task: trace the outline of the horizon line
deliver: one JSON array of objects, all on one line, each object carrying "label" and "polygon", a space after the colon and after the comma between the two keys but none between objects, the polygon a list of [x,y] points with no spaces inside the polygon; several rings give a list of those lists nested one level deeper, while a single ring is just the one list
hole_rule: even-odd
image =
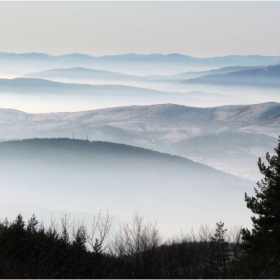
[{"label": "horizon line", "polygon": [[74,52],[70,53],[66,53],[57,55],[53,55],[48,53],[40,52],[16,52],[0,51],[0,56],[1,54],[14,55],[44,55],[50,57],[55,57],[72,56],[76,55],[87,56],[93,58],[115,57],[126,56],[141,56],[145,57],[150,56],[161,56],[165,57],[170,56],[180,56],[198,59],[218,58],[233,57],[252,57],[256,56],[261,57],[280,57],[280,53],[279,55],[273,55],[251,54],[244,55],[238,54],[233,54],[217,56],[209,56],[201,57],[193,56],[186,54],[174,52],[175,53],[146,53],[148,54],[142,53],[129,53],[111,54],[97,55],[93,55],[85,53]]}]

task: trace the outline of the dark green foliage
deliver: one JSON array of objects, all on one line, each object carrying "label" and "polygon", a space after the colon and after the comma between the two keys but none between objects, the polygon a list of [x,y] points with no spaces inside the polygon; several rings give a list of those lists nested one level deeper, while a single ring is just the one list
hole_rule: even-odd
[{"label": "dark green foliage", "polygon": [[[127,279],[136,278],[263,278],[280,278],[280,137],[275,156],[267,155],[268,167],[259,159],[258,166],[265,179],[257,183],[258,188],[255,189],[255,196],[244,195],[247,206],[255,214],[252,218],[253,230],[244,229],[241,231],[242,239],[241,250],[239,245],[240,229],[229,241],[223,222],[217,223],[216,232],[212,235],[204,228],[198,238],[194,235],[171,241],[162,243],[155,225],[143,223],[143,219],[136,215],[133,223],[124,225],[116,237],[109,250],[104,250],[103,243],[108,234],[111,219],[107,216],[106,220],[99,215],[93,226],[93,232],[90,236],[83,225],[77,226],[71,233],[67,214],[62,221],[62,227],[60,232],[52,225],[48,228],[41,226],[34,215],[25,223],[23,218],[20,214],[12,223],[6,219],[0,223],[0,278],[122,278]],[[100,238],[95,238],[96,228],[100,230]]]},{"label": "dark green foliage", "polygon": [[[76,231],[74,239],[70,241],[69,236],[69,232],[64,230],[59,234],[56,230],[51,228],[47,229],[39,225],[34,215],[25,226],[25,224],[21,215],[18,215],[14,222],[10,223],[6,220],[0,224],[0,277],[3,278],[99,278],[100,274],[100,268],[102,264],[99,259],[97,266],[96,254],[87,250],[85,245],[86,241],[84,228],[80,227]],[[101,256],[106,258],[106,255]]]},{"label": "dark green foliage", "polygon": [[217,226],[215,234],[211,238],[210,246],[208,254],[206,270],[205,277],[203,278],[214,278],[212,279],[221,278],[225,278],[230,275],[229,274],[229,262],[230,258],[229,253],[229,246],[228,242],[226,242],[225,238],[225,234],[227,230],[228,229],[224,229],[224,223],[221,222],[216,224]]},{"label": "dark green foliage", "polygon": [[[129,224],[124,225],[119,235],[116,236],[115,243],[111,243],[110,250],[105,254],[101,241],[97,239],[93,246],[91,251],[87,245],[87,231],[83,225],[76,228],[72,235],[67,219],[62,220],[62,226],[59,233],[54,225],[47,228],[39,224],[34,215],[25,225],[22,215],[18,216],[11,224],[6,220],[0,224],[0,278],[123,278],[127,279],[136,278],[208,278],[215,277],[228,278],[232,275],[230,270],[225,270],[223,266],[225,258],[228,266],[226,243],[223,236],[224,230],[220,223],[214,236],[197,237],[186,237],[161,244],[157,229],[151,224],[145,224],[139,216],[134,221],[131,228]],[[214,265],[209,273],[209,259],[213,259]]]},{"label": "dark green foliage", "polygon": [[247,229],[242,229],[242,235],[244,254],[240,261],[241,271],[242,276],[248,278],[280,278],[280,137],[279,140],[278,145],[275,149],[276,155],[272,156],[267,153],[266,158],[268,162],[268,167],[259,159],[258,165],[261,173],[265,176],[263,179],[256,184],[259,189],[255,188],[255,196],[250,197],[245,193],[245,200],[247,203],[247,207],[253,211],[254,215],[252,218],[253,226],[252,232]]}]

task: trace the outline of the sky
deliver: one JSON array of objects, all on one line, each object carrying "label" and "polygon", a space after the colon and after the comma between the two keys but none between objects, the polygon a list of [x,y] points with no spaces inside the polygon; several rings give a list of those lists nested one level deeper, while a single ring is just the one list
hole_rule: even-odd
[{"label": "sky", "polygon": [[280,2],[0,2],[0,52],[14,52],[18,53],[37,52],[55,55],[70,53],[84,53],[96,56],[111,54],[138,53],[142,54],[157,53],[179,53],[199,57],[219,56],[236,54],[243,55],[253,54],[268,55],[280,55]]}]

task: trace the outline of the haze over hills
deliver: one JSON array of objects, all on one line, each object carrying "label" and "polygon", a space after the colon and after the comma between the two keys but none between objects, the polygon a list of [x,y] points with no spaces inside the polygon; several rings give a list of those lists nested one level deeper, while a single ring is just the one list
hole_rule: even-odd
[{"label": "haze over hills", "polygon": [[81,67],[76,67],[74,68],[54,69],[38,72],[30,73],[26,75],[22,76],[22,78],[32,78],[45,79],[51,81],[66,83],[90,84],[95,85],[121,85],[132,86],[157,90],[162,90],[172,82],[164,81],[160,80],[160,81],[144,77],[133,75],[129,75],[115,72],[92,69]]},{"label": "haze over hills", "polygon": [[14,79],[0,79],[0,92],[5,93],[30,93],[34,92],[39,94],[45,92],[58,94],[66,92],[69,93],[75,92],[76,93],[92,93],[109,91],[110,92],[116,92],[120,91],[124,92],[129,91],[139,91],[142,93],[148,93],[157,92],[151,89],[145,88],[144,89],[130,86],[118,85],[94,85],[86,84],[66,83],[51,81],[46,79],[36,78],[16,78]]},{"label": "haze over hills", "polygon": [[148,88],[137,87],[133,86],[115,85],[99,85],[81,84],[56,82],[42,79],[30,78],[18,78],[14,79],[0,79],[0,100],[2,108],[12,108],[20,110],[26,110],[31,112],[78,111],[128,105],[146,105],[170,103],[175,103],[195,106],[199,105],[203,106],[215,105],[248,103],[248,100],[241,98],[236,98],[232,96],[213,93],[201,92],[197,91],[184,93],[178,92],[169,92],[159,91]]},{"label": "haze over hills", "polygon": [[[5,175],[0,183],[7,188],[7,194],[2,199],[3,211],[10,209],[6,197],[18,196],[18,203],[23,203],[25,210],[35,208],[40,204],[47,209],[52,204],[52,209],[89,212],[108,208],[121,219],[128,218],[134,210],[154,219],[163,219],[163,226],[167,232],[184,224],[185,213],[189,211],[192,218],[187,223],[192,225],[205,223],[198,209],[206,207],[209,211],[208,224],[223,219],[215,207],[226,207],[231,198],[234,202],[231,209],[223,212],[225,220],[239,218],[244,215],[238,209],[244,208],[243,195],[247,182],[209,167],[254,181],[260,178],[256,160],[275,147],[280,128],[280,104],[272,101],[280,101],[277,77],[280,57],[248,56],[234,56],[210,58],[194,58],[177,54],[163,55],[129,55],[96,57],[79,54],[73,54],[56,57],[42,54],[1,54],[0,56],[0,75],[21,76],[13,79],[0,79],[0,141],[40,138],[36,140],[0,144],[1,167]],[[42,140],[41,138],[57,138],[61,137],[112,142],[131,146],[83,141],[57,140]],[[262,88],[244,85],[256,81],[263,84]],[[206,183],[213,195],[210,200],[204,187]],[[144,148],[170,154],[162,155],[139,148]],[[244,80],[236,85],[232,82],[224,83],[223,78],[227,81]],[[242,186],[242,196],[237,190],[236,186]],[[32,206],[29,199],[33,199],[37,204]],[[190,160],[211,166],[203,166]],[[201,82],[212,80],[216,83]],[[181,156],[186,159],[171,156],[171,155]],[[186,184],[193,187],[185,189]],[[26,182],[22,187],[20,182]]]},{"label": "haze over hills", "polygon": [[105,84],[103,83],[116,84],[127,85],[128,83],[132,84],[135,83],[146,82],[145,78],[138,76],[128,75],[115,72],[105,71],[86,68],[80,67],[74,67],[76,68],[56,69],[48,70],[39,72],[31,73],[23,76],[23,78],[35,78],[44,79],[52,81],[68,83],[77,83],[100,84]]},{"label": "haze over hills", "polygon": [[243,3],[147,2],[60,1],[56,3],[6,2],[0,5],[0,270],[0,278],[36,278],[85,279],[89,278],[142,279],[178,278],[183,279],[216,279],[280,278],[280,125],[280,2]]},{"label": "haze over hills", "polygon": [[[6,76],[9,76],[8,69],[17,69],[18,66],[24,68],[23,78],[18,78],[10,80],[0,79],[1,108],[12,108],[30,112],[79,111],[120,106],[139,105],[147,105],[172,103],[190,106],[203,107],[227,105],[241,105],[274,101],[280,103],[280,97],[278,93],[279,85],[279,57],[257,56],[232,56],[208,58],[195,58],[178,54],[162,55],[155,54],[147,55],[126,54],[128,55],[95,57],[79,54],[73,54],[53,57],[43,54],[13,54],[1,53],[0,58],[4,60],[0,67],[5,67]],[[167,69],[170,73],[157,73],[158,69],[163,72]],[[192,66],[197,65],[192,69],[184,69]],[[173,66],[176,72],[172,73]],[[128,71],[122,71],[123,67]]]},{"label": "haze over hills", "polygon": [[256,179],[259,174],[256,163],[259,156],[264,156],[267,151],[271,151],[276,143],[280,128],[280,103],[266,103],[253,105],[235,106],[226,106],[210,108],[196,108],[170,104],[149,106],[132,106],[71,113],[33,114],[7,110],[0,110],[0,139],[18,139],[38,137],[71,137],[74,132],[75,138],[97,140],[128,144],[179,155],[204,163],[224,171],[249,178]]},{"label": "haze over hills", "polygon": [[245,178],[249,178],[253,180],[259,180],[261,176],[260,175],[257,164],[258,158],[260,157],[264,160],[267,151],[274,155],[273,148],[277,142],[276,138],[261,134],[244,132],[240,131],[228,131],[200,136],[194,137],[174,143],[170,148],[169,153],[184,156],[203,163],[223,171],[238,175]]},{"label": "haze over hills", "polygon": [[132,75],[174,75],[186,71],[199,71],[231,66],[255,66],[276,64],[280,62],[280,56],[261,56],[257,55],[247,56],[240,56],[236,55],[221,57],[197,58],[179,54],[170,54],[166,55],[156,54],[145,55],[135,54],[130,54],[95,57],[83,54],[73,54],[57,56],[53,56],[37,53],[22,54],[8,53],[0,53],[0,75],[5,77],[10,76],[14,77],[27,74],[31,72],[47,70],[58,68],[84,67],[116,72]]},{"label": "haze over hills", "polygon": [[[0,167],[2,171],[0,182],[4,194],[0,199],[2,205],[12,204],[10,208],[18,203],[32,203],[32,208],[34,212],[40,211],[40,207],[49,211],[60,210],[66,210],[76,212],[90,212],[99,209],[109,210],[111,214],[128,220],[133,212],[139,211],[143,215],[152,220],[157,219],[162,233],[167,236],[177,233],[182,226],[187,229],[192,226],[197,227],[202,224],[214,224],[216,220],[227,218],[228,226],[242,223],[244,225],[251,223],[243,201],[244,191],[250,191],[253,183],[182,158],[129,146],[103,142],[94,142],[65,139],[34,139],[23,141],[15,141],[0,143]],[[10,217],[9,207],[1,214]]]},{"label": "haze over hills", "polygon": [[221,88],[225,93],[229,90],[235,90],[242,88],[248,89],[255,92],[257,90],[266,90],[264,91],[273,90],[280,90],[280,64],[277,65],[273,65],[262,67],[258,67],[256,68],[217,74],[208,75],[186,80],[187,81],[181,81],[177,84],[183,88],[189,89],[189,86],[196,85],[195,89],[203,89],[206,85],[210,90]]},{"label": "haze over hills", "polygon": [[226,73],[248,69],[253,69],[256,67],[242,66],[236,66],[232,67],[227,67],[205,71],[195,72],[186,72],[175,75],[163,76],[147,76],[145,77],[121,74],[121,73],[92,69],[80,67],[60,69],[55,69],[38,72],[30,73],[21,78],[33,78],[44,79],[57,82],[69,83],[92,84],[107,84],[128,85],[149,88],[153,89],[164,90],[168,86],[172,84],[176,81],[180,82],[185,80],[220,73]]},{"label": "haze over hills", "polygon": [[186,72],[174,75],[164,76],[147,76],[147,78],[154,80],[162,80],[172,82],[170,81],[177,80],[183,80],[196,78],[200,77],[205,76],[216,74],[233,72],[238,71],[250,69],[254,69],[257,67],[255,66],[234,66],[230,67],[223,67],[221,68],[204,71],[188,72]]}]

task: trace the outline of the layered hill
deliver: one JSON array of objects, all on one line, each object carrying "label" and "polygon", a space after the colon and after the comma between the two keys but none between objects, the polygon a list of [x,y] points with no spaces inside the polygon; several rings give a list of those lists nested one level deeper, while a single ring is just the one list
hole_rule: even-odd
[{"label": "layered hill", "polygon": [[[17,131],[22,132],[33,129],[37,130],[39,133],[49,129],[51,127],[60,134],[60,130],[68,133],[74,129],[75,132],[86,130],[92,127],[98,128],[104,125],[114,127],[142,135],[146,133],[160,133],[157,138],[168,138],[168,132],[170,135],[170,140],[176,140],[176,138],[172,138],[170,133],[175,132],[184,133],[181,138],[203,135],[210,133],[231,130],[240,130],[248,132],[254,132],[277,137],[280,114],[280,103],[264,103],[253,105],[226,106],[207,108],[188,107],[179,105],[171,104],[144,106],[132,106],[112,108],[72,113],[71,112],[42,114],[28,114],[20,111],[4,109],[0,109],[1,117],[1,122],[4,127],[6,123],[9,127],[14,124],[17,124]],[[7,136],[12,136],[13,130],[9,129]],[[5,136],[3,131],[1,137]]]},{"label": "layered hill", "polygon": [[[237,175],[256,179],[259,174],[256,163],[259,156],[263,156],[268,151],[272,151],[276,144],[280,128],[280,103],[265,103],[263,104],[236,106],[227,106],[208,108],[189,107],[171,104],[147,106],[130,106],[70,113],[30,114],[12,110],[0,110],[0,139],[18,139],[38,137],[71,137],[75,132],[75,138],[108,141],[142,147],[187,157]],[[208,141],[212,141],[210,146]],[[220,148],[219,152],[216,147]]]},{"label": "layered hill", "polygon": [[27,74],[31,72],[48,70],[56,68],[60,68],[83,67],[109,71],[120,72],[125,74],[142,75],[172,75],[187,71],[196,71],[207,70],[224,67],[235,66],[255,66],[276,64],[280,62],[279,56],[239,56],[237,55],[221,57],[197,58],[175,53],[164,55],[159,54],[141,55],[137,54],[111,55],[96,57],[83,54],[73,54],[58,56],[52,56],[44,54],[36,53],[17,54],[13,53],[0,53],[0,75],[6,75],[15,76]]},{"label": "layered hill", "polygon": [[188,228],[202,224],[214,224],[219,220],[226,220],[228,225],[243,224],[248,224],[250,220],[243,200],[245,191],[251,191],[253,184],[247,181],[186,159],[139,148],[119,144],[65,139],[33,139],[22,141],[15,141],[0,143],[0,163],[1,173],[0,184],[5,195],[0,198],[1,203],[14,205],[23,202],[33,206],[34,212],[40,207],[49,211],[62,210],[85,212],[96,212],[101,209],[106,210],[122,219],[129,219],[134,212],[138,211],[150,219],[158,219],[159,225],[163,230],[164,234],[171,234],[178,233],[180,227]]},{"label": "layered hill", "polygon": [[253,69],[256,67],[242,66],[235,66],[231,67],[227,67],[205,71],[195,72],[186,72],[174,75],[164,76],[146,76],[144,77],[132,75],[128,75],[115,72],[105,71],[92,69],[81,67],[70,68],[62,69],[54,69],[43,71],[31,73],[23,76],[23,78],[35,78],[48,80],[67,83],[77,83],[100,84],[107,84],[136,85],[144,87],[153,88],[162,88],[167,86],[175,81],[181,81],[194,78],[216,74],[227,73],[249,69]]},{"label": "layered hill", "polygon": [[[66,83],[47,80],[36,78],[17,78],[13,79],[0,79],[0,101],[2,108],[15,108],[21,110],[27,110],[33,112],[43,112],[80,111],[89,110],[95,108],[106,108],[115,106],[138,105],[149,105],[156,104],[175,103],[195,106],[199,105],[201,106],[231,104],[239,104],[247,101],[242,98],[234,98],[236,97],[220,94],[197,91],[187,92],[169,92],[142,87],[147,84],[141,82],[138,86],[130,86],[131,81],[123,82],[116,80],[109,84],[103,80],[103,82],[91,81],[92,84],[84,84],[84,80],[79,83]],[[118,83],[123,83],[128,85],[121,85]]]},{"label": "layered hill", "polygon": [[163,81],[167,82],[168,80],[170,83],[176,81],[176,80],[181,81],[187,80],[210,75],[225,73],[227,73],[244,70],[252,69],[257,68],[254,66],[234,66],[230,67],[224,67],[216,69],[209,70],[207,71],[200,71],[188,72],[180,73],[175,75],[163,76],[147,76],[146,78],[153,80]]},{"label": "layered hill", "polygon": [[73,93],[71,92],[80,93],[78,92],[84,93],[109,92],[116,92],[116,93],[120,91],[125,92],[141,91],[142,93],[147,92],[157,92],[150,89],[144,89],[136,87],[132,87],[120,85],[96,85],[84,84],[68,83],[58,82],[37,78],[17,78],[13,79],[0,79],[0,91],[4,93],[47,93],[45,92],[60,94],[65,93]]},{"label": "layered hill", "polygon": [[147,80],[145,78],[137,76],[123,74],[115,72],[105,71],[92,69],[81,67],[74,67],[76,68],[56,69],[48,70],[39,72],[31,73],[24,76],[24,78],[36,78],[54,81],[68,83],[79,83],[96,84],[100,83],[101,84],[121,84],[123,85],[139,83],[143,83]]},{"label": "layered hill", "polygon": [[196,84],[218,86],[222,86],[245,87],[250,87],[257,88],[261,87],[270,88],[275,88],[280,89],[280,65],[270,65],[272,66],[254,68],[252,69],[247,69],[239,71],[235,71],[218,74],[214,74],[196,78],[180,82],[183,84]]}]

